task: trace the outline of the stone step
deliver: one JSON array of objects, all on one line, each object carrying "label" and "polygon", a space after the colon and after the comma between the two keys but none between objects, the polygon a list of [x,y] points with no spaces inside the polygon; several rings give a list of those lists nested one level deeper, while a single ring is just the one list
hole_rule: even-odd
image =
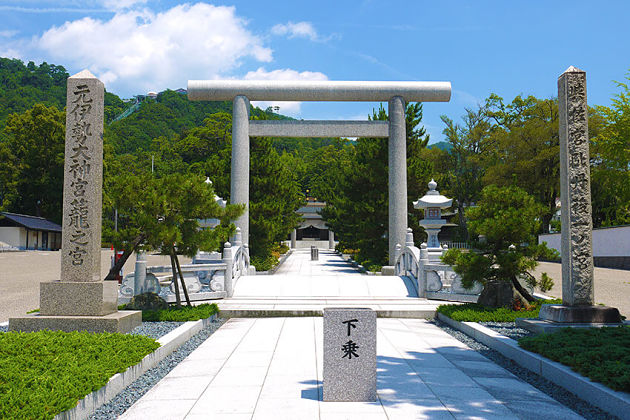
[{"label": "stone step", "polygon": [[[319,317],[323,316],[323,308],[313,309],[279,309],[220,309],[219,316],[222,318],[263,318],[286,317]],[[425,319],[434,319],[436,315],[435,309],[420,309],[416,310],[394,309],[375,309],[378,318],[402,318]]]}]

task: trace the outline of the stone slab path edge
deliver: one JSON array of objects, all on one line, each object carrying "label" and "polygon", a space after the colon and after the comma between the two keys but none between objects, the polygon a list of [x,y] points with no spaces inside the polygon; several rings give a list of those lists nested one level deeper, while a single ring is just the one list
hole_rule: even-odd
[{"label": "stone slab path edge", "polygon": [[538,354],[526,350],[520,347],[517,342],[475,322],[462,322],[456,321],[438,312],[438,319],[450,326],[470,336],[507,357],[523,367],[570,391],[582,399],[620,418],[627,418],[630,412],[630,394],[623,392],[614,391],[600,383],[595,382],[573,371],[569,367],[548,359]]}]

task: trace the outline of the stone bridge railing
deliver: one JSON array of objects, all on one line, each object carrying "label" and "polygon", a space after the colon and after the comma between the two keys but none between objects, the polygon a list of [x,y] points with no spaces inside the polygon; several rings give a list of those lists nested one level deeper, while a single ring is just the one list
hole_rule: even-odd
[{"label": "stone bridge railing", "polygon": [[419,297],[453,301],[476,302],[482,287],[479,283],[471,289],[466,289],[462,286],[460,277],[454,271],[453,267],[443,263],[437,258],[430,258],[426,243],[422,244],[420,249],[414,246],[412,230],[408,228],[404,248],[399,243],[396,247],[395,266],[395,275],[409,277],[414,281]]},{"label": "stone bridge railing", "polygon": [[[233,244],[227,241],[224,245],[223,254],[216,252],[209,253],[201,252],[194,257],[192,264],[182,264],[181,267],[188,293],[191,300],[219,299],[232,296],[235,284],[241,276],[249,274],[251,270],[248,244],[242,244],[240,229],[237,229]],[[146,267],[146,260],[139,255],[135,272],[126,275],[119,290],[119,304],[128,303],[134,295],[146,292],[157,293],[168,302],[175,302],[176,298],[171,265]],[[184,301],[184,295],[179,282],[181,300]]]}]

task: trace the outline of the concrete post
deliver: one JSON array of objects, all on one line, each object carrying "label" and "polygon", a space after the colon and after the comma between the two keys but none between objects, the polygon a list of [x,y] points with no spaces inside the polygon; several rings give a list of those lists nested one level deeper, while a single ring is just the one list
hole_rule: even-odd
[{"label": "concrete post", "polygon": [[145,292],[146,274],[147,264],[146,257],[146,253],[142,251],[138,251],[136,254],[136,260],[134,274],[134,296],[141,294]]},{"label": "concrete post", "polygon": [[234,241],[234,245],[237,246],[242,246],[243,243],[242,238],[242,230],[238,227],[237,226],[235,230]]},{"label": "concrete post", "polygon": [[297,233],[296,229],[293,229],[291,233],[291,249],[295,249],[297,244],[296,243]]},{"label": "concrete post", "polygon": [[399,96],[395,96],[389,100],[388,108],[389,112],[389,140],[388,144],[389,184],[389,265],[395,265],[395,248],[396,244],[402,244],[406,242],[407,217],[407,191],[406,134],[405,111],[405,103],[403,98]]},{"label": "concrete post", "polygon": [[335,241],[334,232],[331,230],[329,230],[329,249],[334,249],[335,247]]},{"label": "concrete post", "polygon": [[426,286],[427,282],[426,273],[424,266],[429,263],[429,259],[427,245],[426,243],[422,243],[420,249],[419,270],[417,278],[418,280],[418,297],[422,298],[426,297]]},{"label": "concrete post", "polygon": [[244,96],[239,95],[234,98],[233,103],[232,132],[232,151],[231,174],[231,189],[230,202],[233,204],[246,204],[245,211],[242,216],[235,221],[235,225],[241,229],[242,242],[249,243],[249,179],[250,157],[249,122],[249,100]]},{"label": "concrete post", "polygon": [[233,264],[232,245],[228,242],[224,243],[223,256],[223,261],[226,265],[226,269],[224,279],[224,287],[228,298],[233,295],[233,277],[232,279]]},{"label": "concrete post", "polygon": [[410,247],[414,246],[414,243],[413,232],[411,228],[407,228],[406,235],[405,247]]}]

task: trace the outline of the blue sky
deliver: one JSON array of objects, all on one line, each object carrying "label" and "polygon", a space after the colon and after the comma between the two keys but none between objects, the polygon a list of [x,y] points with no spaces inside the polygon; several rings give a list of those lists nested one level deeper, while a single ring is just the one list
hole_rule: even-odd
[{"label": "blue sky", "polygon": [[[109,90],[125,98],[140,93],[185,87],[187,79],[219,79],[223,78],[337,80],[408,80],[451,81],[453,89],[451,103],[425,103],[423,121],[434,143],[443,139],[440,114],[458,120],[467,107],[475,107],[493,92],[510,101],[518,94],[547,98],[557,96],[557,78],[570,64],[587,71],[589,105],[607,105],[618,90],[613,80],[622,81],[630,68],[630,1],[371,1],[260,1],[182,2],[166,0],[0,0],[0,56],[64,65],[72,75],[86,67],[104,81]],[[303,119],[364,119],[377,103],[282,103],[280,112]]]}]

